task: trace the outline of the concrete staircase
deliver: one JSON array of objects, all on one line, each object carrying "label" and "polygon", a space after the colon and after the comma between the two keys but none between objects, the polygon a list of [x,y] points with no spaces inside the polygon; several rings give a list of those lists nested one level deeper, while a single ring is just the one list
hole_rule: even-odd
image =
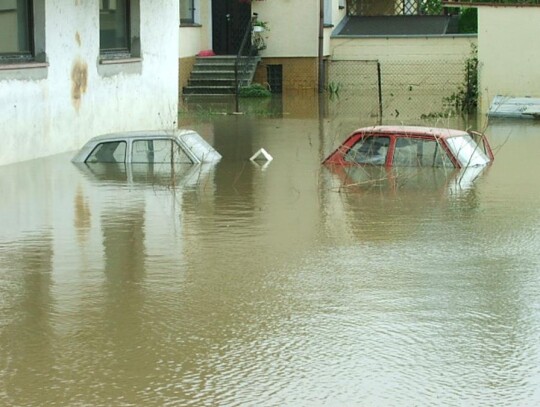
[{"label": "concrete staircase", "polygon": [[[236,56],[214,56],[212,57],[197,57],[187,85],[183,89],[183,95],[217,95],[234,94],[236,91],[235,78],[235,66]],[[246,56],[241,58],[239,65],[239,78],[241,81],[241,86],[247,86],[252,82],[260,57],[256,56]]]}]

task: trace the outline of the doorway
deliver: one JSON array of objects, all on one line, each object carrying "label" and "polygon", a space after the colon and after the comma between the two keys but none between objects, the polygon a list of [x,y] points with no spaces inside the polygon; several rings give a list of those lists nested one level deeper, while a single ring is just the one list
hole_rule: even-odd
[{"label": "doorway", "polygon": [[244,33],[251,18],[251,2],[243,0],[212,0],[212,11],[213,51],[218,55],[234,55],[238,53]]}]

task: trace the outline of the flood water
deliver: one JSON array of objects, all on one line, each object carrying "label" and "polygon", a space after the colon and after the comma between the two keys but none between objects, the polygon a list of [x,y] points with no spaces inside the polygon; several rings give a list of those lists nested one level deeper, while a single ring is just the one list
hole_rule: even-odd
[{"label": "flood water", "polygon": [[[372,124],[329,109],[319,118],[320,109],[310,101],[283,101],[280,117],[211,115],[184,123],[199,131],[224,157],[217,166],[186,171],[174,177],[150,176],[142,169],[86,170],[70,163],[71,153],[0,168],[0,405],[21,406],[41,405],[302,406],[417,406],[421,405],[528,406],[540,404],[540,126],[534,121],[490,121],[487,132],[496,151],[496,162],[482,173],[459,174],[424,171],[417,174],[394,174],[375,183],[357,181],[362,175],[331,172],[319,163],[353,127]],[[262,146],[275,158],[267,165],[251,163],[248,158]]]}]

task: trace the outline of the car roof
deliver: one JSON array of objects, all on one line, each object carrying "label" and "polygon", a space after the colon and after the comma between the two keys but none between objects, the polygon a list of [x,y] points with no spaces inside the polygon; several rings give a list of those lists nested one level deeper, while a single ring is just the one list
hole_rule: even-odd
[{"label": "car roof", "polygon": [[112,133],[96,136],[87,141],[72,159],[73,162],[85,162],[96,146],[102,143],[126,141],[129,145],[138,140],[143,140],[165,138],[170,140],[174,139],[195,163],[204,163],[217,162],[222,156],[196,132],[189,129],[167,129],[161,130],[136,131],[132,131]]},{"label": "car roof", "polygon": [[181,129],[171,129],[169,130],[154,130],[132,131],[120,132],[105,134],[93,137],[87,142],[100,142],[105,140],[128,139],[144,138],[153,137],[174,137],[189,133],[193,133],[193,130]]},{"label": "car roof", "polygon": [[373,126],[371,127],[367,127],[359,128],[353,132],[356,133],[386,134],[388,133],[401,134],[405,136],[432,136],[440,138],[446,138],[467,135],[468,133],[464,131],[446,128],[427,127],[419,126]]}]

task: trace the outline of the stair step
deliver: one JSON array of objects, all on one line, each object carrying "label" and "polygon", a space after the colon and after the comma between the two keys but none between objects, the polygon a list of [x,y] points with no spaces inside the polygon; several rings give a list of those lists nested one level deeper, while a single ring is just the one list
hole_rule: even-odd
[{"label": "stair step", "polygon": [[[221,61],[226,62],[231,61],[235,61],[237,57],[235,56],[215,56],[211,57],[196,57],[196,61],[198,62],[205,63],[215,61]],[[239,58],[243,60],[247,59],[260,60],[261,58],[257,56],[243,56]]]},{"label": "stair step", "polygon": [[188,86],[193,86],[197,87],[206,86],[210,87],[213,86],[219,87],[222,86],[231,87],[235,87],[236,85],[234,79],[228,79],[230,80],[224,79],[211,79],[207,80],[189,79],[187,87]]},{"label": "stair step", "polygon": [[[197,94],[205,95],[214,94],[234,94],[236,91],[236,72],[235,74],[237,56],[215,56],[213,57],[197,57],[187,84],[183,89],[183,93],[192,95]],[[241,57],[238,66],[238,77],[243,87],[250,84],[261,57]]]},{"label": "stair step", "polygon": [[[235,80],[236,76],[235,72],[215,72],[209,71],[207,72],[192,72],[190,79],[195,80],[209,80],[213,79],[226,80]],[[238,72],[238,79],[246,79],[251,78],[251,72],[244,73]]]},{"label": "stair step", "polygon": [[226,86],[187,86],[183,88],[183,94],[235,94],[235,88]]},{"label": "stair step", "polygon": [[[194,73],[195,72],[220,71],[233,71],[233,73],[235,69],[235,65],[205,65],[201,66],[196,64],[193,68]],[[256,65],[254,64],[245,65],[241,64],[243,65],[239,65],[239,70],[250,69],[255,69]]]},{"label": "stair step", "polygon": [[[202,79],[189,79],[187,86],[229,86],[233,88],[236,87],[236,81],[233,79],[210,79],[206,80]],[[241,86],[244,86],[249,83],[249,79],[244,79],[239,81]]]}]

